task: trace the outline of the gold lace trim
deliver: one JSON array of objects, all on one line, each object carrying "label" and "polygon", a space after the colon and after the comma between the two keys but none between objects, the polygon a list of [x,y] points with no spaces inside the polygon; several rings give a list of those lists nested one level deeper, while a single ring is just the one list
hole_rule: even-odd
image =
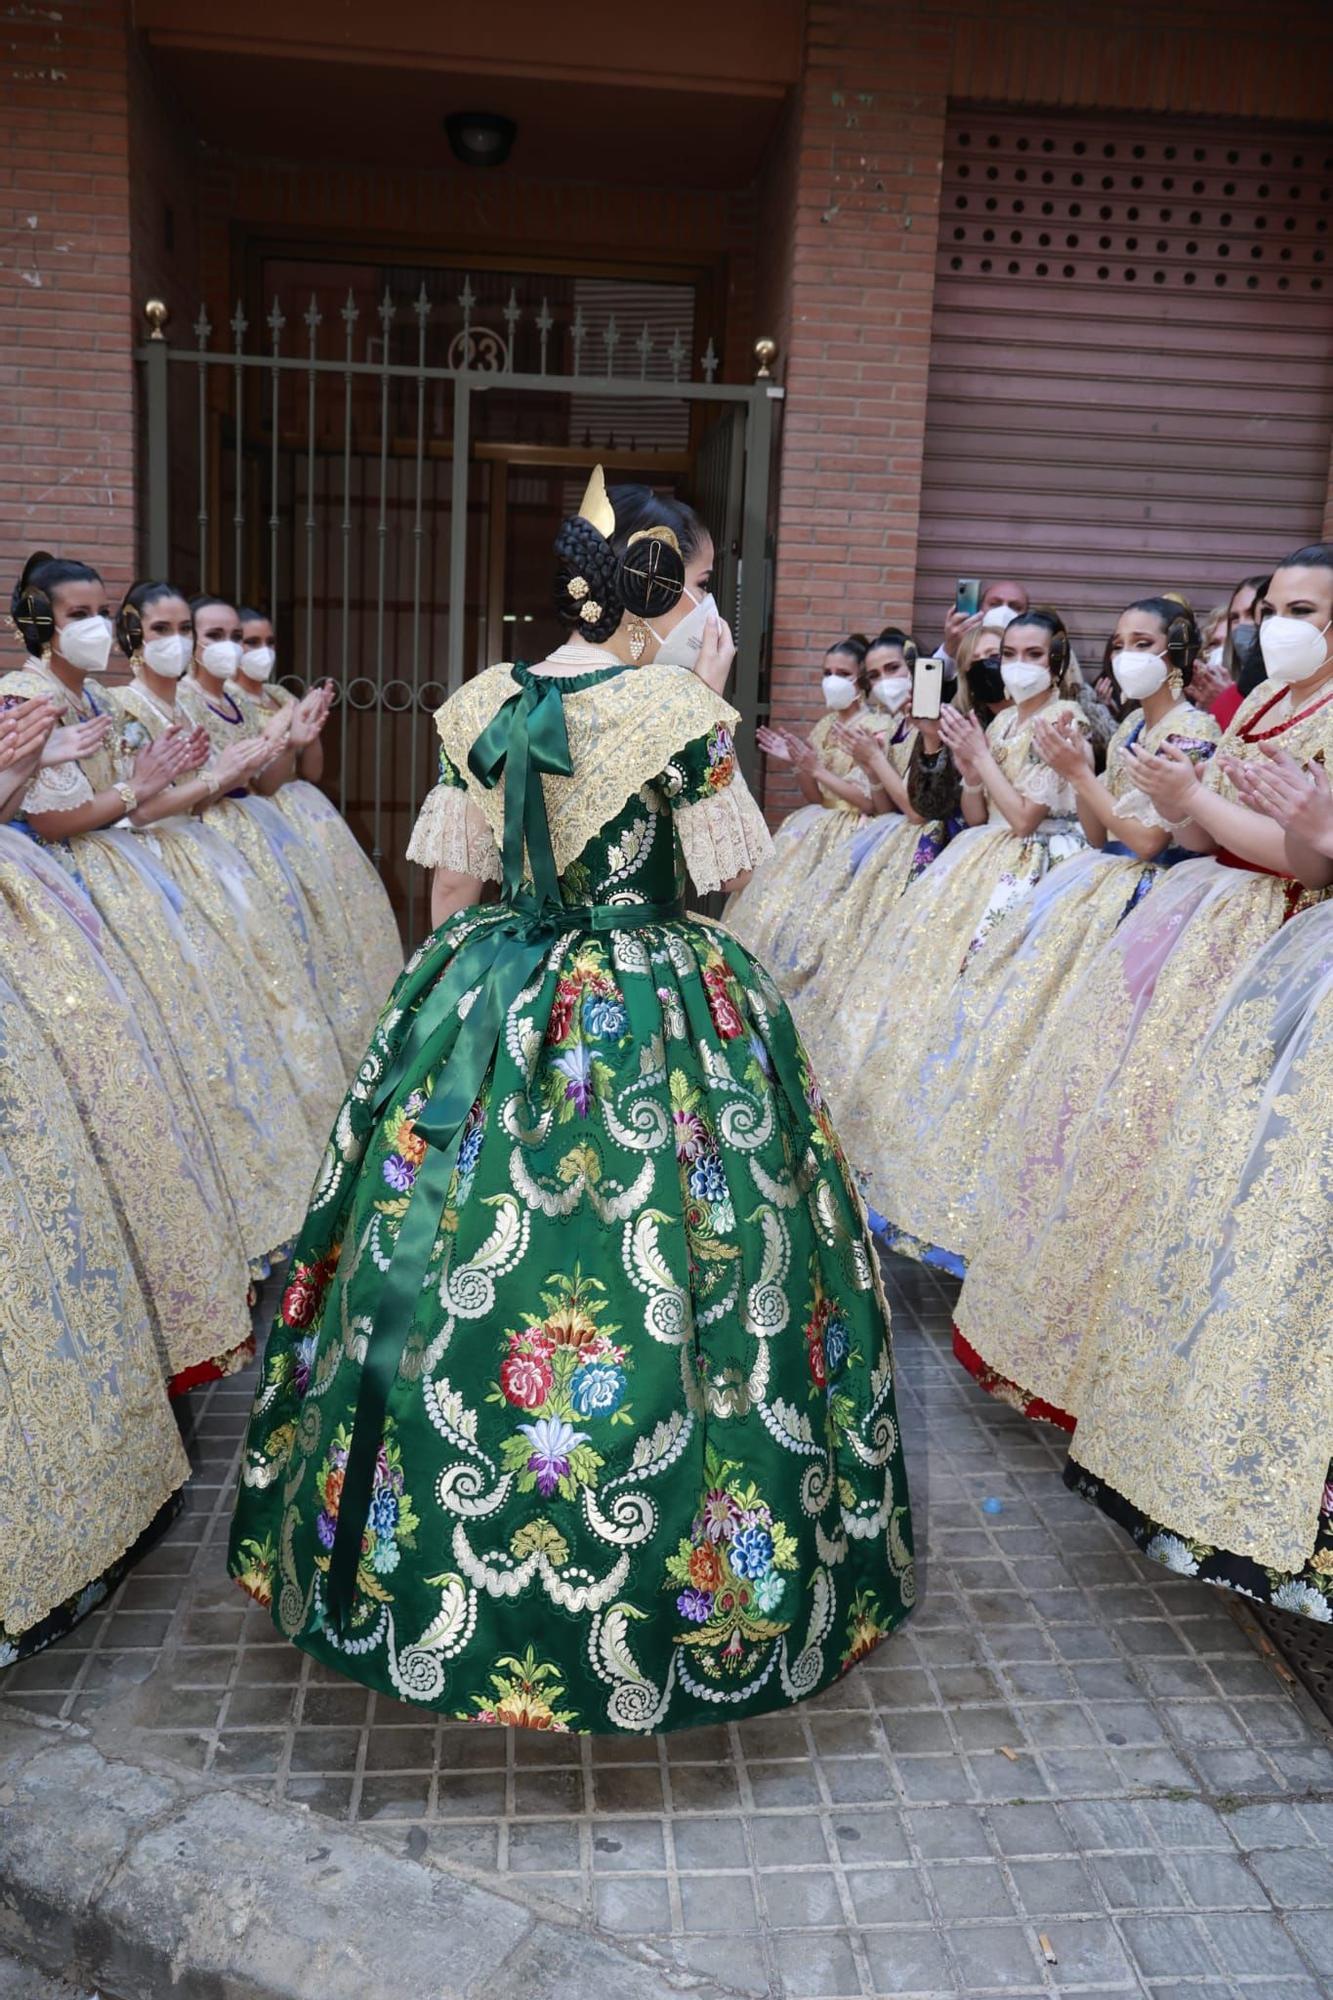
[{"label": "gold lace trim", "polygon": [[[739,714],[690,672],[640,667],[564,696],[564,709],[574,775],[542,778],[556,867],[562,873],[641,786],[660,776],[674,755],[718,724],[734,729]],[[482,812],[499,853],[503,847],[504,781],[490,791],[478,785],[467,768],[470,746],[518,686],[507,663],[484,670],[445,703],[435,718],[443,749],[465,780],[468,796]]]},{"label": "gold lace trim", "polygon": [[718,889],[742,872],[756,867],[772,850],[774,843],[759,809],[743,779],[737,774],[728,786],[701,801],[676,807],[675,819],[688,872],[697,891],[704,895]]},{"label": "gold lace trim", "polygon": [[405,854],[407,859],[427,869],[441,869],[489,881],[499,881],[501,874],[500,856],[488,827],[464,790],[441,782],[432,789],[421,809]]}]

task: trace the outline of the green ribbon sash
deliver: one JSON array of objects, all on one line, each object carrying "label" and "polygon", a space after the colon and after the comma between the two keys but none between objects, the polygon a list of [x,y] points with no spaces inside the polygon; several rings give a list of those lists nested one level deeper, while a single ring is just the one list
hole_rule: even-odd
[{"label": "green ribbon sash", "polygon": [[[489,788],[505,776],[504,899],[498,911],[466,936],[439,977],[428,958],[417,986],[401,996],[408,1006],[420,1001],[397,1057],[375,1094],[373,1109],[377,1121],[397,1098],[420,1086],[443,1059],[444,1065],[428,1103],[413,1123],[426,1145],[392,1254],[365,1354],[328,1575],[327,1612],[339,1631],[348,1629],[388,1402],[422,1293],[468,1116],[485,1085],[509,1011],[559,938],[576,932],[609,933],[676,921],[683,913],[681,903],[565,906],[561,902],[540,773],[570,775],[571,765],[559,682],[514,668],[521,687],[476,740],[467,760],[475,778]],[[460,1025],[458,1005],[473,988],[481,988]],[[523,889],[524,847],[531,865],[532,890]]]}]

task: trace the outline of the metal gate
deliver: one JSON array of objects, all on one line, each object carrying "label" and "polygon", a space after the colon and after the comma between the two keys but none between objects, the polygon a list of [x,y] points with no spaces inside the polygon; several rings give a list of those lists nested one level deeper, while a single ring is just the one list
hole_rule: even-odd
[{"label": "metal gate", "polygon": [[[547,307],[525,315],[512,292],[495,325],[477,323],[471,280],[445,312],[422,291],[404,308],[386,291],[371,328],[349,292],[340,328],[328,327],[314,297],[293,330],[276,297],[258,343],[239,303],[222,346],[201,309],[190,348],[170,344],[162,302],[147,302],[148,337],[137,351],[143,384],[145,559],[149,573],[270,609],[278,628],[281,680],[296,693],[326,676],[336,683],[338,704],[326,735],[326,784],[382,872],[411,945],[424,929],[425,881],[402,858],[412,821],[434,774],[433,710],[479,666],[499,657],[540,657],[550,630],[547,546],[527,557],[505,543],[514,495],[572,512],[591,463],[601,459],[609,476],[686,489],[716,539],[716,598],[738,641],[733,698],[742,715],[739,756],[754,776],[753,729],[762,712],[771,594],[769,499],[776,416],[784,391],[771,380],[772,343],[756,342],[757,379],[750,385],[717,382],[718,357],[710,338],[692,378],[684,335],[585,325],[581,308],[562,326]],[[534,610],[505,610],[506,558],[535,572]]]}]

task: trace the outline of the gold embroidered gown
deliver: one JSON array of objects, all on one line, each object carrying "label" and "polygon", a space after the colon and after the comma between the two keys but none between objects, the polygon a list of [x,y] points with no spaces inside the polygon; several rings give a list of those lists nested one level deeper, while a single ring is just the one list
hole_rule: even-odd
[{"label": "gold embroidered gown", "polygon": [[[988,1387],[1030,1412],[1072,1428],[1082,1408],[1103,1302],[1142,1231],[1153,1227],[1144,1207],[1145,1166],[1191,1109],[1181,1096],[1212,1014],[1237,972],[1296,911],[1319,898],[1287,877],[1271,875],[1220,854],[1174,866],[1105,943],[1034,1046],[1013,1084],[1010,1103],[988,1146],[969,1270],[956,1312],[959,1359]],[[1211,790],[1235,799],[1220,758],[1256,759],[1266,739],[1302,760],[1333,751],[1333,699],[1326,695],[1293,712],[1290,692],[1265,681],[1241,705],[1202,781]]]},{"label": "gold embroidered gown", "polygon": [[[1159,859],[1147,864],[1117,840],[1083,850],[1046,875],[1010,920],[994,929],[961,977],[928,1011],[921,1027],[922,1060],[907,1076],[894,1111],[892,1142],[877,1161],[877,1187],[892,1247],[961,1275],[968,1259],[987,1141],[1011,1100],[1015,1074],[1103,942],[1170,864],[1191,858],[1185,849],[1168,847]],[[1199,763],[1211,757],[1220,733],[1209,715],[1181,699],[1150,729],[1137,708],[1120,724],[1108,748],[1104,782],[1121,816],[1162,831],[1166,825],[1136,781],[1124,752],[1131,743],[1151,753],[1171,742]]]},{"label": "gold embroidered gown", "polygon": [[[174,840],[170,827],[151,841],[124,824],[75,836],[48,849],[74,874],[136,970],[166,1024],[214,1148],[246,1258],[257,1276],[267,1270],[269,1257],[290,1242],[292,1215],[322,1140],[307,1133],[284,1107],[282,1072],[269,1036],[256,1026],[242,1034],[234,1030],[247,969],[237,963],[234,944],[207,923],[158,858]],[[39,771],[24,799],[24,813],[71,810],[130,773],[137,750],[147,744],[149,731],[109,690],[85,685],[82,703],[36,662],[0,678],[0,696],[45,694],[57,701],[62,724],[109,712],[117,719],[110,740],[82,762]]]},{"label": "gold embroidered gown", "polygon": [[99,1601],[152,1534],[190,1471],[170,1407],[150,1320],[109,1190],[84,1133],[80,1112],[25,1007],[0,970],[0,1538],[0,1667],[55,1640]]},{"label": "gold embroidered gown", "polygon": [[986,730],[991,749],[1005,776],[1024,799],[1043,805],[1047,816],[1030,836],[1019,837],[992,801],[987,824],[964,830],[894,904],[885,924],[844,967],[846,998],[830,1023],[823,1079],[847,1152],[874,1207],[882,1213],[883,1175],[892,1173],[897,1099],[919,1066],[926,1048],[922,1024],[931,1009],[942,1004],[969,959],[1024,900],[1049,869],[1085,847],[1072,787],[1038,757],[1032,740],[1036,721],[1070,715],[1081,730],[1087,729],[1077,704],[1056,698],[1023,720],[1016,708],[1000,712]]},{"label": "gold embroidered gown", "polygon": [[224,1181],[202,1118],[176,1057],[170,1029],[130,963],[73,877],[33,840],[10,827],[0,826],[0,963],[60,1073],[121,1218],[174,1391],[239,1365],[254,1348],[247,1299],[249,1273]]},{"label": "gold embroidered gown", "polygon": [[1086,1382],[1065,1480],[1127,1530],[1145,1553],[1181,1575],[1196,1576],[1325,1623],[1333,1619],[1333,1254],[1333,902],[1300,913],[1265,944],[1236,979],[1188,1070],[1169,1130],[1144,1167],[1137,1228],[1097,1316],[1083,1373]]},{"label": "gold embroidered gown", "polygon": [[[804,881],[800,901],[790,910],[788,920],[772,940],[767,967],[787,1002],[795,1009],[823,966],[827,941],[838,929],[837,915],[856,877],[878,851],[885,840],[908,824],[903,815],[892,812],[881,815],[851,817],[843,836],[831,844]],[[900,777],[906,774],[917,732],[907,720],[896,725],[881,711],[876,732],[884,731],[883,752]],[[854,766],[858,779],[866,776]]]},{"label": "gold embroidered gown", "polygon": [[[833,792],[821,791],[821,802],[809,802],[788,814],[774,836],[772,851],[757,869],[749,883],[729,897],[722,918],[739,942],[768,966],[774,967],[788,958],[787,939],[805,921],[811,877],[832,854],[845,852],[867,823],[867,817]],[[832,775],[845,779],[870,799],[869,781],[847,752],[832,740],[832,730],[838,723],[882,737],[888,718],[863,707],[853,713],[826,711],[811,729],[808,740]]]},{"label": "gold embroidered gown", "polygon": [[[284,816],[274,800],[249,792],[219,802],[209,810],[212,824],[235,843],[283,911],[291,944],[299,951],[301,965],[334,1036],[341,1061],[341,1084],[352,1074],[364,1050],[368,994],[358,962],[358,941],[346,928],[334,881],[322,850]],[[229,682],[220,701],[214,702],[190,675],[179,684],[178,705],[191,722],[204,728],[218,753],[237,741],[251,740],[261,732],[263,717],[243,689]]]},{"label": "gold embroidered gown", "polygon": [[[198,817],[180,813],[154,823],[140,837],[185,898],[181,917],[200,955],[211,966],[212,991],[231,1045],[246,1050],[248,1063],[263,1066],[263,1084],[254,1104],[262,1156],[250,1160],[259,1182],[255,1197],[282,1234],[274,1240],[286,1246],[300,1223],[304,1202],[341,1095],[342,1059],[330,1026],[290,939],[287,904],[277,902],[245,854],[227,834],[237,823],[231,813],[232,801],[219,799]],[[173,721],[189,722],[161,705],[140,682],[116,690],[117,705],[155,741]]]},{"label": "gold embroidered gown", "polygon": [[[390,990],[402,970],[403,952],[399,928],[385,887],[371,859],[336,806],[319,786],[298,776],[282,786],[272,800],[287,821],[323,855],[337,895],[344,937],[356,940],[356,962],[366,997],[359,1043],[363,1047]],[[261,713],[289,705],[294,700],[289,690],[271,681],[255,692],[237,687],[242,702],[248,699]]]}]

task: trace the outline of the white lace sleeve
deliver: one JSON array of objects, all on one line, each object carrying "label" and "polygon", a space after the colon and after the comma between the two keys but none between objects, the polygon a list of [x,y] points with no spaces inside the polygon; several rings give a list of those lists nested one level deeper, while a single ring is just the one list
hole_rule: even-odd
[{"label": "white lace sleeve", "polygon": [[502,873],[499,851],[482,814],[470,801],[466,791],[452,784],[440,783],[434,787],[421,808],[407,850],[407,858],[428,870],[438,868],[488,881],[499,881]]},{"label": "white lace sleeve", "polygon": [[25,814],[72,811],[95,796],[92,786],[78,763],[71,761],[40,769],[24,796],[23,809]]},{"label": "white lace sleeve", "polygon": [[698,802],[675,805],[675,819],[688,872],[697,891],[704,895],[718,889],[742,871],[754,868],[770,853],[773,843],[763,816],[738,771],[726,785]]}]

